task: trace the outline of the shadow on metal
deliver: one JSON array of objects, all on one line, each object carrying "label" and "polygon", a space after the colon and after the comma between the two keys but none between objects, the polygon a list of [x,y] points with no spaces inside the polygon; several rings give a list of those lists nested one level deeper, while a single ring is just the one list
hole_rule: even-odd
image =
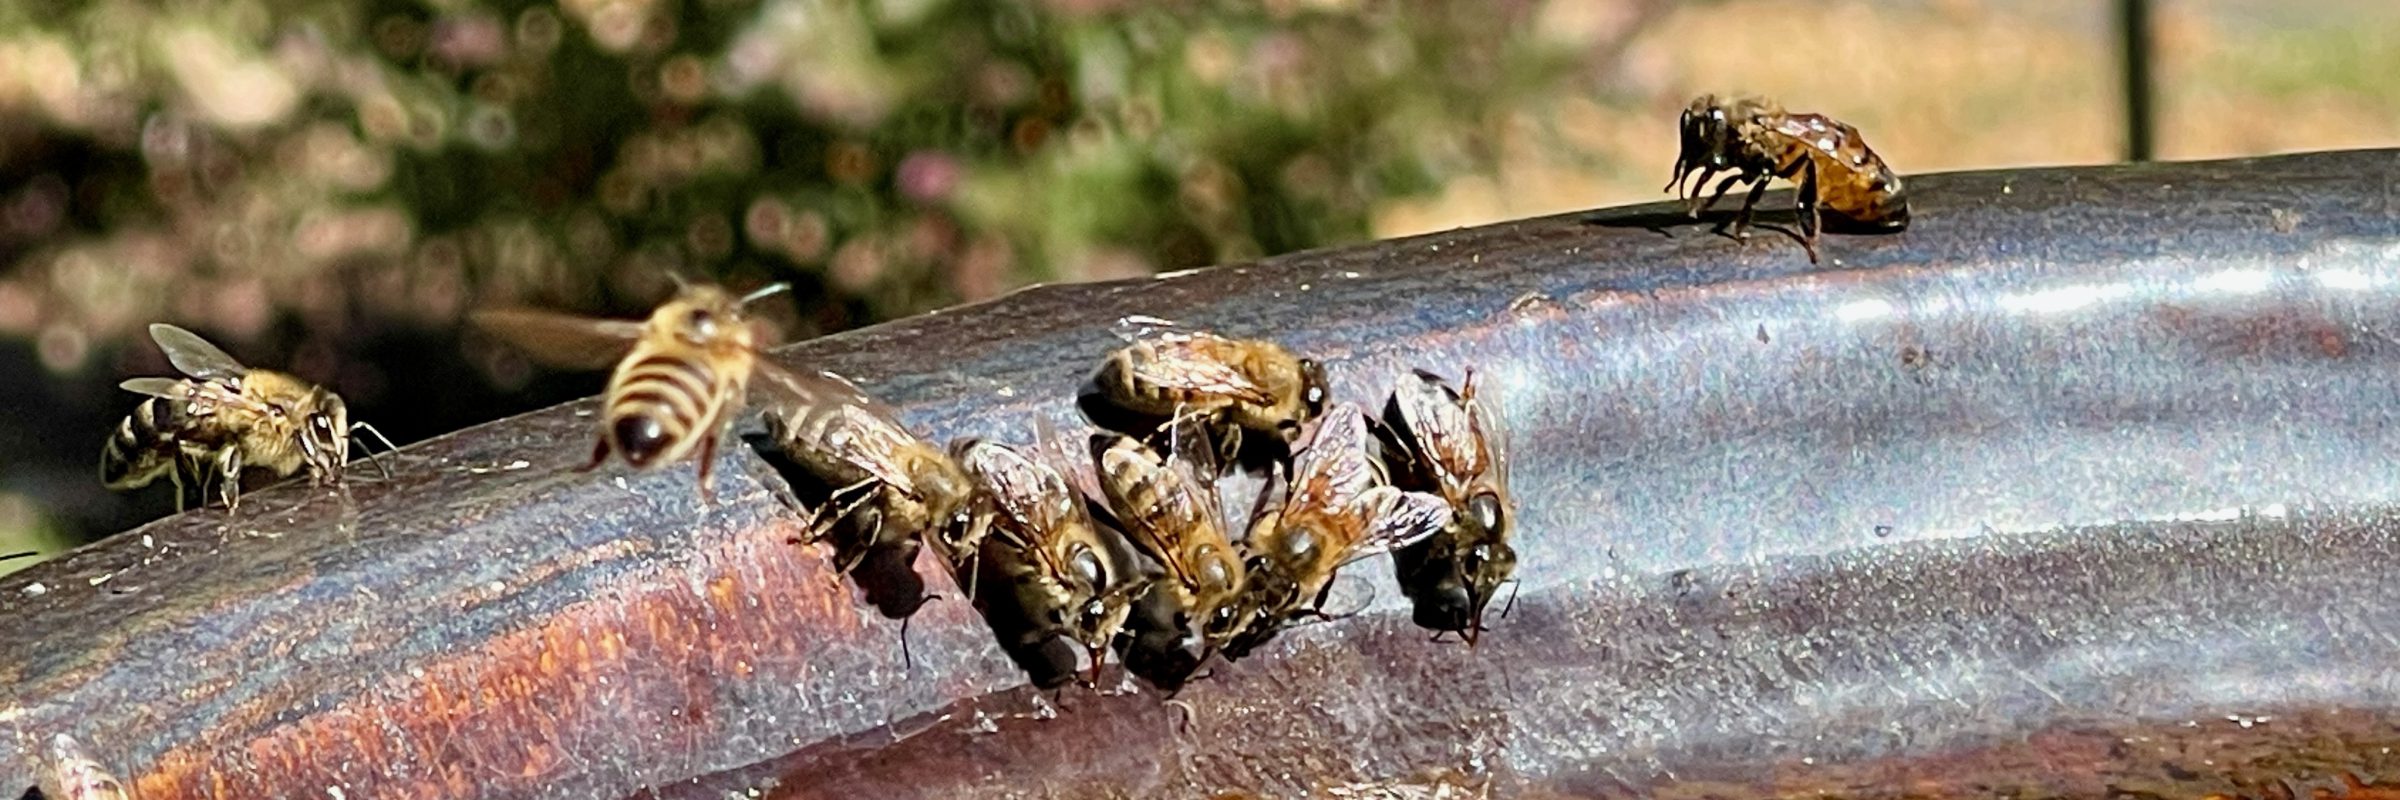
[{"label": "shadow on metal", "polygon": [[1666,206],[1563,215],[1136,281],[1046,288],[798,345],[789,359],[850,374],[942,439],[970,433],[1023,442],[1034,414],[1074,427],[1073,394],[1121,314],[1144,313],[1278,338],[1328,359],[1339,397],[1375,401],[1401,368],[1478,366],[1507,408],[1522,515],[1523,595],[1478,648],[1424,641],[1378,560],[1346,572],[1377,595],[1369,613],[1295,632],[1188,690],[1189,728],[1154,694],[1065,693],[1054,711],[1030,693],[963,602],[930,602],[910,626],[914,670],[902,668],[898,628],[831,577],[822,552],[794,547],[780,479],[746,448],[726,452],[716,507],[698,506],[690,470],[573,472],[588,451],[590,401],[507,419],[404,449],[394,480],[355,480],[346,493],[288,485],[246,496],[240,516],[209,509],[168,519],[0,580],[0,788],[30,786],[36,739],[71,732],[147,797],[719,797],[1275,797],[1450,771],[1487,781],[1496,797],[2304,795],[2389,775],[2400,730],[2400,527],[2400,343],[2400,153],[2373,150],[2242,161],[1922,176],[1908,233],[1828,237],[1821,269],[1778,236],[1734,242],[1695,224],[1610,225]]}]

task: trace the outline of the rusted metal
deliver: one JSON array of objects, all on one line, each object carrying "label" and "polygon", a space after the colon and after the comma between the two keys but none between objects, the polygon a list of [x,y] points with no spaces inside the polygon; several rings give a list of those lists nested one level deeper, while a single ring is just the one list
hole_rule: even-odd
[{"label": "rusted metal", "polygon": [[776,498],[783,480],[746,448],[723,454],[718,506],[699,506],[688,470],[576,473],[593,433],[586,400],[404,448],[392,480],[354,479],[346,495],[292,484],[246,496],[241,514],[184,513],[0,580],[0,788],[31,786],[37,742],[68,732],[144,797],[468,798],[565,797],[1176,797],[1308,795],[1458,772],[1496,796],[2281,796],[2380,791],[2400,717],[2400,580],[2400,409],[2398,153],[2372,150],[2244,161],[1921,176],[1907,233],[1827,238],[1821,268],[1774,234],[1737,244],[1654,205],[1522,221],[1145,280],[1049,288],[801,344],[784,357],[849,374],[939,439],[974,434],[1025,442],[1035,414],[1076,431],[1073,394],[1124,314],[1150,314],[1283,341],[1327,360],[1337,397],[1375,402],[1404,368],[1476,366],[1507,410],[1523,591],[1477,648],[1423,640],[1381,560],[1345,572],[1368,612],[1295,631],[1183,692],[1190,717],[1152,693],[1067,692],[1049,711],[956,598],[929,603],[908,627],[915,668],[901,664],[900,629],[832,578],[823,553],[785,544],[800,523]]}]

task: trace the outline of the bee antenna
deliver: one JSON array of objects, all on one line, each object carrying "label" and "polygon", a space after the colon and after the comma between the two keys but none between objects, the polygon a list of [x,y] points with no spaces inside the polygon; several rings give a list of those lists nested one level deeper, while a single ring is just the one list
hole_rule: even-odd
[{"label": "bee antenna", "polygon": [[669,269],[665,271],[666,276],[673,284],[679,292],[690,288],[692,284],[690,280],[678,269]]},{"label": "bee antenna", "polygon": [[758,300],[778,294],[791,291],[790,283],[778,282],[757,289],[739,298],[738,304],[745,306]]},{"label": "bee antenna", "polygon": [[[387,452],[395,452],[398,448],[376,428],[366,422],[354,422],[350,427],[349,433],[354,436],[361,431],[371,434],[386,448]],[[389,479],[392,475],[388,468],[370,451],[363,447],[367,440],[360,436],[359,440],[362,445],[361,452],[379,471],[384,478]]]}]

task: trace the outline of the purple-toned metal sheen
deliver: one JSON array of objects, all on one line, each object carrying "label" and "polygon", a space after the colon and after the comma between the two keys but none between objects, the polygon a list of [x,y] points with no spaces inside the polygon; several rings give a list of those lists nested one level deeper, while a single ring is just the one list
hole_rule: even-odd
[{"label": "purple-toned metal sheen", "polygon": [[1896,236],[1829,236],[1821,269],[1771,231],[1737,244],[1658,205],[1514,222],[1140,281],[1046,288],[798,345],[787,358],[847,373],[941,440],[974,433],[1022,443],[1037,413],[1072,431],[1072,392],[1112,340],[1109,321],[1136,312],[1280,341],[1328,360],[1339,398],[1375,402],[1404,368],[1481,369],[1509,418],[1523,593],[1477,648],[1423,642],[1380,560],[1344,571],[1375,595],[1371,613],[1300,629],[1188,690],[1190,730],[1154,695],[1071,692],[1048,720],[963,602],[937,601],[909,627],[915,671],[902,669],[898,630],[833,581],[821,553],[784,545],[798,524],[769,494],[780,482],[745,448],[730,448],[714,508],[696,504],[689,470],[573,472],[588,449],[589,400],[513,418],[404,449],[394,480],[353,480],[349,495],[291,485],[247,496],[241,514],[189,512],[0,580],[0,791],[32,784],[39,742],[69,732],[144,797],[526,798],[709,797],[752,788],[772,797],[1178,797],[1267,794],[1460,770],[1497,782],[1499,796],[1944,796],[2305,791],[2400,768],[2399,604],[2400,381],[2400,154],[2378,150],[2211,163],[1912,176],[1914,225]]}]

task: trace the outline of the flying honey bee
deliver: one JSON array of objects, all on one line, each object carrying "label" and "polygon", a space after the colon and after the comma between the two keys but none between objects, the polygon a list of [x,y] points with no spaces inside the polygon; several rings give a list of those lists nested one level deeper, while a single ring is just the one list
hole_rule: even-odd
[{"label": "flying honey bee", "polygon": [[[1789,179],[1798,187],[1798,208],[1803,241],[1812,263],[1818,260],[1816,244],[1823,214],[1856,229],[1901,230],[1910,220],[1902,179],[1871,149],[1855,127],[1819,114],[1788,113],[1773,101],[1761,98],[1721,99],[1714,95],[1701,95],[1686,108],[1680,119],[1681,145],[1673,178],[1666,188],[1692,200],[1690,214],[1695,217],[1720,201],[1735,184],[1753,184],[1732,227],[1736,237],[1746,236],[1755,206],[1773,177]],[[1732,171],[1703,202],[1701,195],[1711,177],[1728,170]],[[1685,183],[1695,173],[1699,176],[1686,191]]]},{"label": "flying honey bee", "polygon": [[375,435],[389,449],[392,444],[370,425],[349,421],[345,403],[337,394],[288,374],[248,367],[192,332],[166,323],[150,325],[151,336],[185,378],[137,378],[122,382],[122,389],[149,396],[113,432],[102,450],[100,477],[110,490],[134,490],[166,475],[177,488],[177,509],[183,510],[184,473],[192,472],[204,497],[209,479],[219,479],[219,495],[230,512],[238,505],[241,472],[248,467],[264,468],[283,478],[306,468],[313,486],[340,482],[353,435],[361,431]]},{"label": "flying honey bee", "polygon": [[121,782],[88,756],[77,741],[69,735],[61,733],[54,736],[45,749],[41,774],[38,783],[42,796],[48,800],[125,800],[131,796]]},{"label": "flying honey bee", "polygon": [[775,392],[762,410],[770,438],[781,454],[833,490],[812,522],[809,541],[832,538],[845,573],[877,550],[911,557],[922,542],[930,541],[944,561],[956,568],[978,552],[983,527],[958,524],[972,497],[972,481],[948,453],[916,435],[898,420],[896,412],[828,372],[812,377],[778,369],[765,377],[775,383],[807,382],[791,389]]},{"label": "flying honey bee", "polygon": [[[1192,658],[1190,634],[1197,627],[1204,652],[1213,652],[1239,630],[1233,602],[1247,582],[1240,551],[1230,542],[1213,486],[1214,464],[1206,460],[1204,448],[1172,448],[1168,457],[1132,438],[1112,433],[1097,433],[1089,440],[1097,479],[1108,507],[1134,547],[1159,565],[1164,573],[1138,603],[1123,654],[1126,669],[1168,691],[1180,686],[1206,657]],[[1177,426],[1176,438],[1189,426]]]},{"label": "flying honey bee", "polygon": [[[469,317],[478,326],[521,349],[537,361],[560,368],[591,369],[614,364],[600,415],[599,437],[586,471],[599,467],[615,452],[636,469],[649,470],[697,454],[698,491],[703,501],[714,501],[711,480],[719,438],[745,403],[755,372],[778,368],[759,357],[766,338],[745,312],[750,303],[789,289],[778,282],[739,297],[716,285],[678,282],[679,293],[642,321],[586,318],[550,312],[513,309],[478,311]],[[777,383],[803,391],[817,388],[818,382],[801,379]]]},{"label": "flying honey bee", "polygon": [[1162,319],[1135,317],[1119,321],[1119,331],[1131,342],[1109,354],[1092,378],[1105,401],[1128,411],[1168,419],[1159,429],[1167,432],[1186,419],[1198,420],[1215,437],[1222,454],[1237,448],[1242,429],[1272,433],[1287,439],[1297,435],[1302,425],[1322,413],[1330,392],[1322,365],[1269,340],[1228,338],[1204,331],[1184,330]]},{"label": "flying honey bee", "polygon": [[1126,621],[1133,598],[1147,587],[1106,537],[1114,536],[1093,521],[1080,494],[1057,468],[1035,456],[1003,444],[972,438],[955,442],[951,453],[975,486],[975,517],[988,524],[988,533],[979,537],[981,573],[971,591],[1002,640],[1003,648],[1025,666],[1045,690],[1063,683],[1066,676],[1042,665],[1039,652],[1046,640],[1063,637],[1082,647],[1096,675]]},{"label": "flying honey bee", "polygon": [[1302,617],[1318,615],[1337,569],[1351,562],[1415,544],[1450,527],[1452,508],[1441,496],[1401,490],[1389,484],[1383,463],[1373,451],[1367,412],[1352,403],[1336,405],[1315,424],[1308,440],[1295,457],[1289,481],[1281,485],[1282,503],[1267,505],[1253,518],[1246,540],[1248,586],[1236,605],[1237,631],[1223,650],[1228,657],[1238,659]]},{"label": "flying honey bee", "polygon": [[1435,494],[1445,499],[1452,509],[1452,524],[1435,536],[1394,553],[1400,586],[1414,604],[1413,619],[1418,625],[1439,632],[1458,632],[1472,644],[1483,630],[1482,615],[1499,587],[1512,577],[1518,558],[1510,543],[1515,503],[1508,489],[1505,429],[1488,394],[1479,384],[1477,373],[1469,369],[1460,388],[1454,388],[1440,376],[1421,370],[1399,380],[1384,412],[1391,441],[1384,454],[1396,487]]}]

